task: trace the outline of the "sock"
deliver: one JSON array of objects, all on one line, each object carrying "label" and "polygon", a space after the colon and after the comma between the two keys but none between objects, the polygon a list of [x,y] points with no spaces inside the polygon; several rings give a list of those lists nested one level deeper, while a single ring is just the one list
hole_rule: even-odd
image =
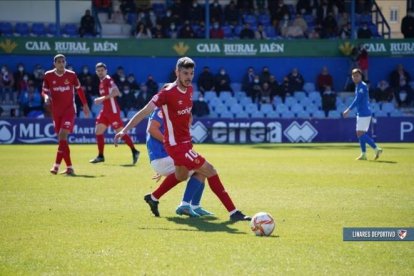
[{"label": "sock", "polygon": [[358,138],[359,140],[361,151],[364,155],[366,152],[366,142],[363,134],[362,136],[361,136]]},{"label": "sock", "polygon": [[63,158],[64,148],[65,148],[64,143],[63,141],[67,142],[65,141],[67,140],[60,140],[59,141],[56,157],[55,161],[55,165],[59,166]]},{"label": "sock", "polygon": [[225,190],[220,180],[218,175],[214,175],[214,176],[208,178],[208,182],[211,189],[216,195],[220,200],[225,207],[229,212],[234,210],[235,209],[236,209],[230,197],[226,191]]},{"label": "sock", "polygon": [[67,167],[71,167],[72,166],[70,154],[70,150],[67,140],[62,140],[62,141],[64,145],[63,158],[67,166]]},{"label": "sock", "polygon": [[373,139],[366,133],[363,135],[366,142],[366,143],[374,149],[376,149],[377,146],[376,145]]},{"label": "sock", "polygon": [[[201,197],[202,197],[205,186],[204,184],[199,181],[200,180],[194,179],[196,180],[198,184],[198,188],[195,192],[193,196],[192,195],[191,204],[194,206],[198,206],[200,205]],[[192,179],[191,177],[190,181]]]},{"label": "sock", "polygon": [[99,156],[103,157],[105,143],[104,142],[104,135],[102,134],[100,135],[96,135],[97,144],[98,148],[98,152]]},{"label": "sock", "polygon": [[171,189],[177,185],[180,181],[177,180],[174,173],[168,175],[159,186],[152,194],[157,200],[159,199],[166,193]]},{"label": "sock", "polygon": [[183,198],[183,202],[192,202],[192,199],[195,194],[199,188],[200,185],[202,185],[195,177],[191,177],[187,183]]},{"label": "sock", "polygon": [[135,149],[134,145],[131,138],[128,134],[127,134],[123,136],[122,139],[123,140],[124,140],[127,145],[131,148],[131,150]]}]

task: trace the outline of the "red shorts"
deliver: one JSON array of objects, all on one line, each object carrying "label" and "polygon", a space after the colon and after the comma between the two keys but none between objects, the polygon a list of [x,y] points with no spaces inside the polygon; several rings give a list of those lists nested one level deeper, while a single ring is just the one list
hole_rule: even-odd
[{"label": "red shorts", "polygon": [[73,111],[69,111],[62,114],[56,115],[57,114],[53,114],[53,120],[55,132],[58,135],[61,129],[65,129],[69,131],[70,134],[73,131],[75,118],[75,114]]},{"label": "red shorts", "polygon": [[96,125],[100,124],[104,124],[106,127],[110,126],[115,130],[120,128],[124,126],[124,125],[119,113],[109,113],[101,111],[98,116],[96,120]]},{"label": "red shorts", "polygon": [[204,164],[205,160],[205,158],[200,155],[191,148],[193,148],[192,143],[185,143],[174,146],[166,146],[165,148],[170,157],[174,160],[174,165],[177,166],[184,166],[189,170],[194,170],[199,168]]}]

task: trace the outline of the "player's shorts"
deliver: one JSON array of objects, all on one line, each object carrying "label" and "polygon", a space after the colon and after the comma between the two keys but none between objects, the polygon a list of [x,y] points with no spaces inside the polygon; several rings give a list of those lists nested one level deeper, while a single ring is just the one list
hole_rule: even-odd
[{"label": "player's shorts", "polygon": [[119,113],[111,113],[103,112],[103,110],[101,110],[96,120],[96,125],[100,124],[104,124],[106,127],[110,126],[115,130],[120,128],[124,126],[124,125]]},{"label": "player's shorts", "polygon": [[[162,176],[167,176],[175,172],[175,169],[174,160],[169,156],[162,158],[151,161],[150,163],[155,172]],[[189,171],[189,176],[191,176],[194,172],[195,171]]]},{"label": "player's shorts", "polygon": [[361,117],[357,116],[356,123],[356,131],[362,131],[367,132],[369,128],[371,120],[371,116],[363,117]]},{"label": "player's shorts", "polygon": [[63,129],[68,130],[70,134],[73,131],[75,118],[75,114],[73,111],[69,110],[68,111],[62,114],[56,115],[57,114],[53,114],[53,120],[55,132],[57,134],[59,134],[60,130]]},{"label": "player's shorts", "polygon": [[182,143],[184,144],[179,144],[175,146],[166,146],[165,148],[170,157],[174,160],[174,165],[177,166],[184,166],[189,170],[194,170],[199,168],[203,165],[205,161],[204,157],[200,155],[191,148],[193,148],[192,143]]}]

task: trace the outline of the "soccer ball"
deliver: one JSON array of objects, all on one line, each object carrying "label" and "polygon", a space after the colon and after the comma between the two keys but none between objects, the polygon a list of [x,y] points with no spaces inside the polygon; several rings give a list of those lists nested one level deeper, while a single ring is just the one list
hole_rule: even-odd
[{"label": "soccer ball", "polygon": [[251,229],[255,234],[257,236],[270,236],[274,230],[275,228],[275,222],[273,218],[269,213],[263,212],[259,212],[253,216],[250,223]]}]

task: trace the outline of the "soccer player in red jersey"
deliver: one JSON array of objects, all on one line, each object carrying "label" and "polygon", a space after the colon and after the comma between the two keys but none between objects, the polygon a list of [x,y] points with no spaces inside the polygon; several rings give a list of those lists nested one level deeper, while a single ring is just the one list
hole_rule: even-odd
[{"label": "soccer player in red jersey", "polygon": [[46,72],[44,78],[42,90],[46,105],[51,105],[52,115],[55,131],[58,136],[59,145],[57,151],[55,162],[50,171],[53,174],[57,174],[62,160],[63,158],[68,168],[61,174],[71,175],[71,176],[75,175],[71,160],[69,146],[67,140],[68,136],[73,130],[76,113],[75,99],[74,90],[76,89],[81,101],[83,105],[83,111],[86,117],[88,117],[90,112],[84,92],[76,75],[73,71],[65,69],[66,63],[65,55],[59,54],[54,57],[54,69]]},{"label": "soccer player in red jersey", "polygon": [[[96,127],[95,131],[98,149],[98,156],[90,161],[90,163],[97,163],[105,161],[104,154],[104,133],[109,125],[113,128],[117,134],[124,126],[120,115],[121,111],[115,98],[120,95],[120,91],[112,79],[107,73],[107,66],[101,62],[96,64],[96,73],[100,80],[99,88],[100,96],[94,100],[94,104],[103,104],[103,107],[96,120]],[[132,151],[133,165],[137,162],[140,152],[136,149],[130,135],[124,135],[122,138]]]},{"label": "soccer player in red jersey", "polygon": [[187,179],[190,169],[206,177],[210,187],[228,211],[232,221],[249,220],[251,219],[236,208],[228,193],[226,191],[214,167],[193,149],[192,141],[190,133],[193,88],[191,84],[194,76],[194,71],[195,63],[191,58],[183,57],[178,60],[176,66],[176,74],[177,78],[175,82],[167,84],[159,91],[145,107],[138,111],[123,129],[115,135],[115,145],[117,145],[117,141],[146,117],[158,106],[162,111],[165,129],[164,134],[164,146],[167,152],[174,161],[175,169],[175,173],[169,174],[153,193],[145,195],[144,199],[149,205],[153,214],[159,217],[158,204],[158,200],[167,192],[179,183]]}]

